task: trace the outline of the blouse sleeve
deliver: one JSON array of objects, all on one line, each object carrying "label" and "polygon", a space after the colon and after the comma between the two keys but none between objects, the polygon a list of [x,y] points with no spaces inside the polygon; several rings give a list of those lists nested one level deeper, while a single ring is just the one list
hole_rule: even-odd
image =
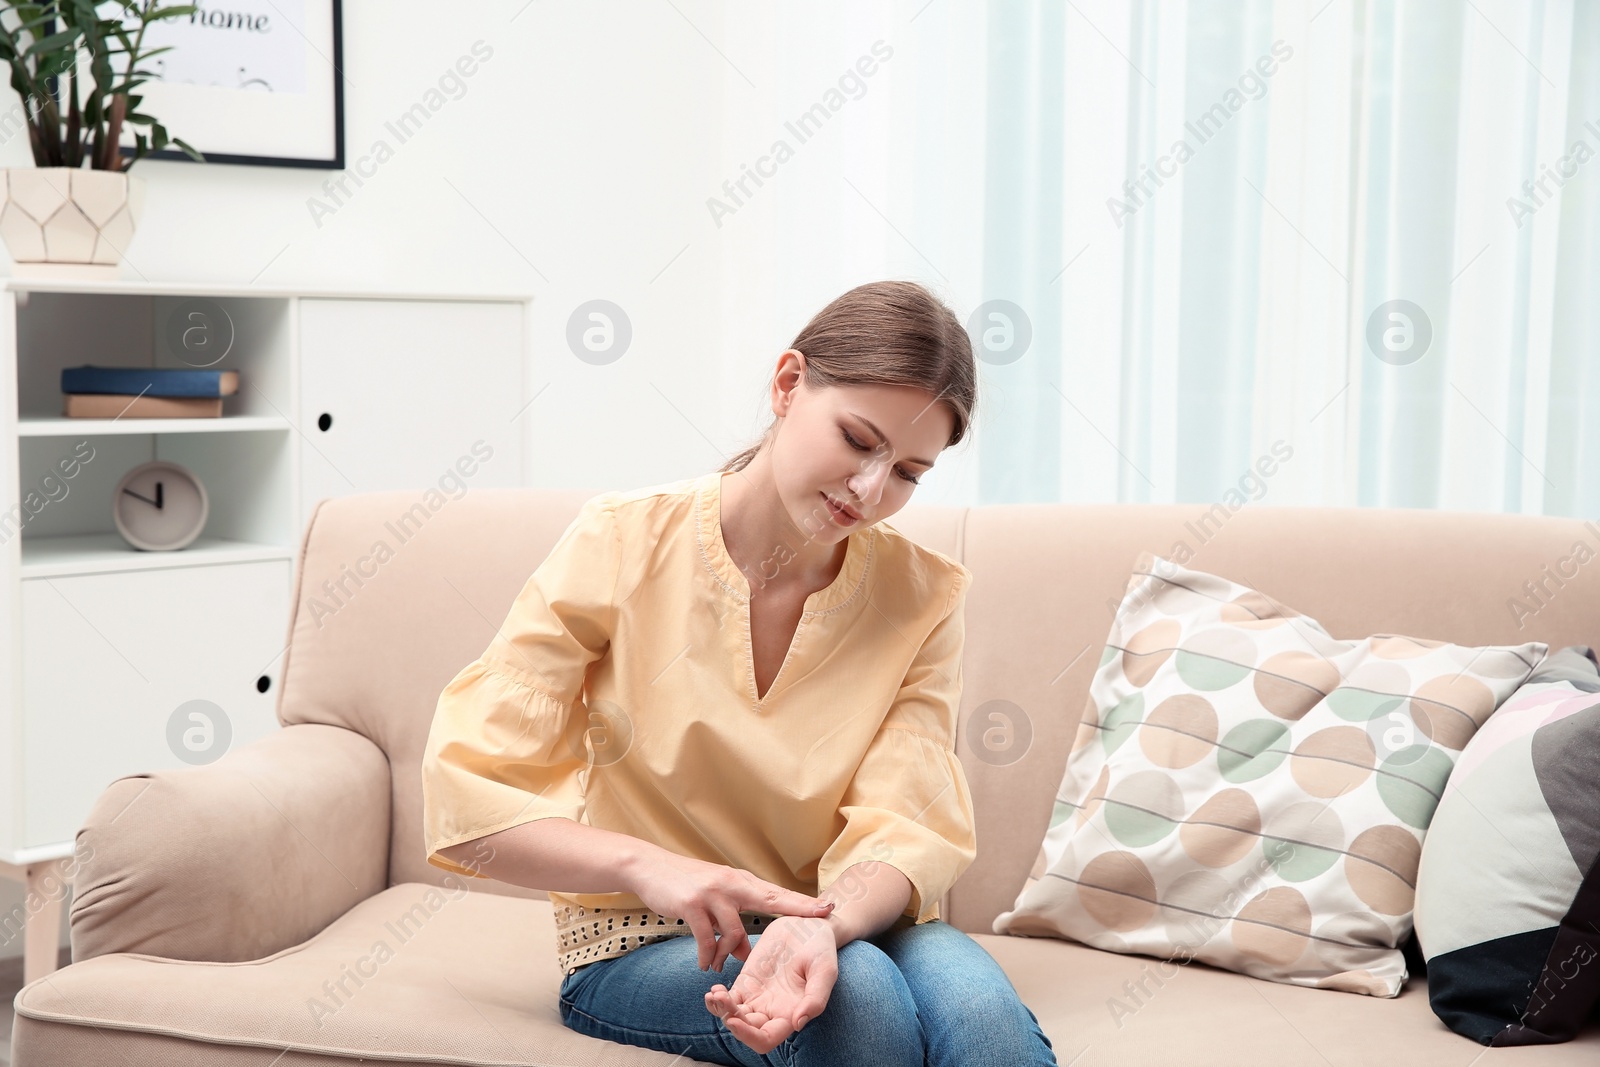
[{"label": "blouse sleeve", "polygon": [[818,892],[834,883],[854,863],[877,860],[900,870],[912,884],[912,893],[905,914],[922,923],[938,917],[938,902],[976,857],[975,815],[968,785],[954,748],[962,683],[961,663],[964,643],[964,611],[970,571],[962,566],[950,596],[950,606],[922,644],[882,724],[857,769],[840,804],[846,827],[818,861]]},{"label": "blouse sleeve", "polygon": [[483,654],[459,672],[440,694],[421,761],[425,849],[428,864],[458,873],[482,876],[439,855],[439,850],[527,822],[556,815],[580,822],[585,802],[587,712],[580,698],[588,666],[607,651],[615,625],[615,593],[621,550],[613,505],[600,496],[588,500],[517,596],[502,627]]}]

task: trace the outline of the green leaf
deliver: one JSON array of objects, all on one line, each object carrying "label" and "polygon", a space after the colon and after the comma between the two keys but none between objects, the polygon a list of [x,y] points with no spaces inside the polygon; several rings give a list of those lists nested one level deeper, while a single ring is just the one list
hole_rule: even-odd
[{"label": "green leaf", "polygon": [[[141,110],[143,98],[137,91],[159,77],[152,60],[174,49],[174,45],[146,47],[148,27],[154,22],[194,16],[200,9],[198,3],[175,3],[170,0],[50,0],[28,3],[0,0],[0,62],[9,72],[9,82],[24,104],[30,148],[39,165],[60,165],[63,159],[114,170],[122,169],[118,147],[109,136],[112,116],[128,127],[140,153],[178,142],[154,116]],[[190,147],[179,146],[199,161],[205,158]]]},{"label": "green leaf", "polygon": [[196,161],[204,163],[206,161],[205,156],[181,139],[173,138],[172,143],[180,148]]},{"label": "green leaf", "polygon": [[80,35],[81,31],[75,28],[54,33],[33,42],[28,48],[24,54],[30,56],[36,56],[44,53],[48,53],[71,45]]}]

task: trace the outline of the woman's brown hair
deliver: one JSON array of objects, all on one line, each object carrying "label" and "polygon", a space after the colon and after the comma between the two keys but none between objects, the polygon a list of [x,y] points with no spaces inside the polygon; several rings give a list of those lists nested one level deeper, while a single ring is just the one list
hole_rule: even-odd
[{"label": "woman's brown hair", "polygon": [[[789,346],[805,355],[804,381],[809,389],[857,385],[902,385],[928,390],[953,414],[953,428],[945,448],[960,442],[968,432],[976,405],[977,371],[970,338],[951,310],[924,287],[914,282],[888,280],[861,284],[833,300],[810,320]],[[758,442],[735,455],[720,470],[724,472],[743,469],[764,445],[771,433],[771,425]]]}]

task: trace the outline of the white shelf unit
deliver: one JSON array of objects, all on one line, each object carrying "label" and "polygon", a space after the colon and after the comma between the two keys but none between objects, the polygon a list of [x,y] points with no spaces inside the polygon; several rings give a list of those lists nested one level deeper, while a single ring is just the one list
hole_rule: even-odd
[{"label": "white shelf unit", "polygon": [[[280,416],[231,415],[213,419],[144,418],[137,421],[138,432],[146,434],[208,433],[259,430],[287,430],[293,428],[288,419]],[[101,435],[128,432],[130,422],[123,420],[79,418],[58,416],[29,416],[18,419],[18,436],[26,437]]]},{"label": "white shelf unit", "polygon": [[183,550],[182,554],[141,552],[130,554],[126,542],[117,534],[81,534],[24,540],[20,567],[22,579],[82,574],[161,569],[179,566],[250,562],[289,558],[281,545],[259,544],[201,536]]},{"label": "white shelf unit", "polygon": [[[102,790],[118,776],[186,765],[168,743],[168,724],[178,706],[200,698],[224,710],[236,747],[276,730],[277,683],[301,532],[318,499],[358,492],[415,488],[419,497],[480,440],[495,450],[469,482],[471,488],[524,486],[529,437],[521,413],[530,395],[529,295],[520,293],[441,295],[161,283],[0,279],[0,874],[21,878],[72,852],[75,831]],[[221,418],[77,419],[62,416],[61,370],[73,366],[187,367],[170,346],[172,318],[186,314],[200,299],[222,308],[232,324],[233,345],[215,368],[239,371],[239,391],[225,399]],[[181,551],[143,553],[124,542],[112,523],[111,494],[129,468],[158,458],[193,470],[206,487],[211,509],[201,537]],[[53,959],[58,911],[28,917],[28,973]]]}]

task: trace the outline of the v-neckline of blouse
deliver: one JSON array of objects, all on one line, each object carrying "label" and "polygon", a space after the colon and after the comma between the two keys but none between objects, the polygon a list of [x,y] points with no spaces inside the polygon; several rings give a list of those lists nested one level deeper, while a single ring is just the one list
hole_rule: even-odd
[{"label": "v-neckline of blouse", "polygon": [[756,708],[767,704],[782,685],[810,618],[839,609],[852,600],[863,585],[872,554],[875,531],[873,527],[848,534],[846,555],[838,573],[829,585],[808,595],[804,602],[800,619],[778,670],[764,695],[756,695],[753,640],[751,634],[750,607],[752,596],[748,580],[731,558],[722,533],[721,522],[722,478],[739,472],[718,472],[704,476],[697,487],[695,505],[699,547],[707,569],[718,582],[743,608],[744,638],[743,670],[747,673],[749,694]]}]

